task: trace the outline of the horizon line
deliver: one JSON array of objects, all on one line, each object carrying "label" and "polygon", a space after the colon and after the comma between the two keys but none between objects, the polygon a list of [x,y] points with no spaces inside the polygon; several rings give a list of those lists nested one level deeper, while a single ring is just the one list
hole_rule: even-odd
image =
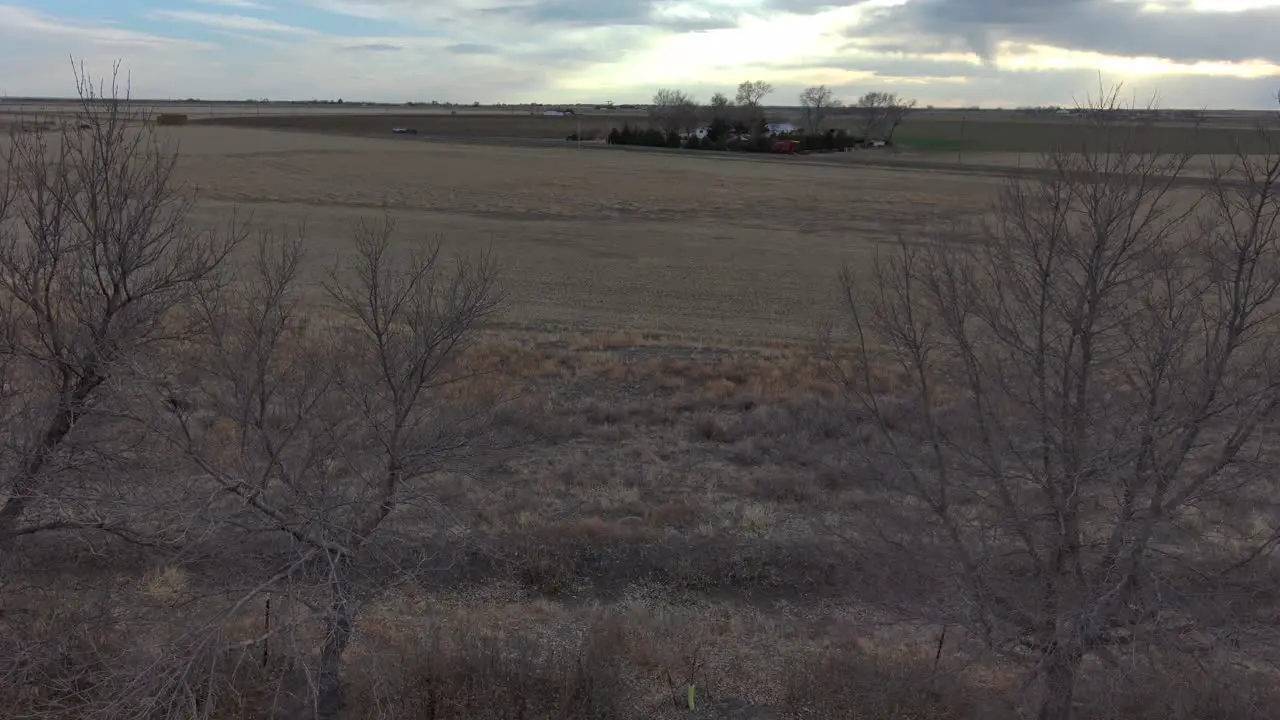
[{"label": "horizon line", "polygon": [[[553,107],[607,109],[648,108],[651,103],[631,102],[616,103],[604,102],[561,102],[557,103],[535,102],[508,103],[504,102],[474,104],[470,102],[438,101],[380,101],[312,98],[304,100],[207,99],[190,97],[186,98],[120,98],[121,102],[136,104],[150,103],[155,104],[286,105],[325,105],[403,107],[430,105],[470,108],[519,107]],[[918,107],[914,112],[1007,111],[1049,109],[1088,109],[1068,104],[1064,105],[1027,105],[1011,107],[999,106],[984,107],[979,105]],[[1233,108],[1181,107],[1135,108],[1118,108],[1130,112],[1205,112],[1272,113],[1277,111],[1266,109],[1256,110]],[[40,96],[7,96],[0,96],[0,105],[47,103],[79,103],[81,99],[74,97]],[[761,105],[767,109],[799,109],[800,105]]]}]

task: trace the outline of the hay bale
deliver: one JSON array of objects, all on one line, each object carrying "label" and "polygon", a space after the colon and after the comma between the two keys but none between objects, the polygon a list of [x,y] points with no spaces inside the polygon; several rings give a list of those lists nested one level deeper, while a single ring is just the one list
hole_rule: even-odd
[{"label": "hay bale", "polygon": [[178,126],[187,124],[188,120],[188,116],[184,114],[167,114],[159,114],[156,119],[156,124],[160,126]]}]

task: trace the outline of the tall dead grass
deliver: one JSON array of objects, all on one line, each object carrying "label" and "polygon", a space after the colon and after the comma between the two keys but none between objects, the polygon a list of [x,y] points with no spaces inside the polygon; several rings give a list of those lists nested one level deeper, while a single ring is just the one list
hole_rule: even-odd
[{"label": "tall dead grass", "polygon": [[[838,511],[847,497],[850,472],[830,454],[860,423],[823,390],[823,379],[799,353],[648,356],[621,348],[581,351],[500,341],[471,348],[462,362],[489,369],[468,392],[516,397],[506,428],[522,449],[483,478],[454,479],[434,495],[460,525],[451,537],[460,548],[423,567],[421,580],[368,608],[347,664],[351,687],[343,718],[352,720],[569,718],[639,720],[685,717],[797,720],[1016,719],[1018,675],[997,659],[950,639],[937,657],[931,633],[883,629],[867,610],[925,601],[932,589],[881,558],[856,556],[818,527],[796,523]],[[230,599],[210,594],[200,581],[203,560],[175,561],[113,571],[59,591],[56,578],[24,572],[28,586],[0,586],[0,658],[29,657],[22,665],[0,665],[0,718],[267,718],[278,712],[281,684],[304,663],[306,643],[278,635],[263,647],[264,609],[260,600],[225,618]],[[1202,668],[1149,663],[1092,670],[1081,691],[1080,716],[1108,720],[1262,720],[1280,706],[1274,678],[1208,658]],[[167,688],[181,655],[193,693],[175,698],[168,716],[145,704]],[[181,640],[220,616],[223,629],[212,644],[187,648]],[[289,609],[275,606],[272,623],[289,623]],[[687,710],[687,685],[694,685],[696,711]],[[784,367],[798,389],[785,391]]]},{"label": "tall dead grass", "polygon": [[[1020,719],[1016,702],[1019,677],[1009,666],[950,647],[936,655],[931,642],[850,637],[848,625],[822,630],[795,614],[722,603],[673,604],[640,584],[615,604],[591,606],[526,599],[495,586],[496,595],[402,596],[370,610],[369,631],[358,640],[350,659],[351,692],[342,720],[659,720],[663,718],[923,720]],[[258,648],[230,643],[236,650],[208,655],[183,678],[191,692],[158,704],[172,666],[160,662],[175,650],[157,637],[144,644],[134,629],[102,622],[92,608],[48,608],[32,621],[24,642],[41,643],[46,652],[35,654],[21,667],[0,667],[0,718],[278,718],[280,681],[302,661],[282,650],[264,664]],[[1256,720],[1274,717],[1280,694],[1274,677],[1217,663],[1139,673],[1119,684],[1112,669],[1098,668],[1083,684],[1079,716],[1107,720]],[[179,611],[163,616],[173,639],[192,622]],[[119,689],[130,685],[140,690],[121,703]],[[693,686],[694,710],[688,709],[689,686]]]}]

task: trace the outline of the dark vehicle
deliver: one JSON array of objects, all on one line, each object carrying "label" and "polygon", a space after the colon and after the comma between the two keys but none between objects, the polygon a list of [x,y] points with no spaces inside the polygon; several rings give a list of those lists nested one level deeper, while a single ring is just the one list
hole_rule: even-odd
[{"label": "dark vehicle", "polygon": [[396,134],[407,134],[416,135],[418,131],[414,128],[396,127],[398,128],[393,128],[392,132]]}]

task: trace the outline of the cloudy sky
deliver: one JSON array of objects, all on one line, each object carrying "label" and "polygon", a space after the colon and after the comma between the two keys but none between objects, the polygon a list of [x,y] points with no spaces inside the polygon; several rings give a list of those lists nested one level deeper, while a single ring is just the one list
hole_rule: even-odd
[{"label": "cloudy sky", "polygon": [[62,96],[70,93],[72,55],[100,74],[117,58],[130,73],[134,97],[415,100],[502,102],[645,101],[657,87],[675,86],[704,98],[748,78],[771,80],[778,90],[767,102],[791,105],[801,87],[825,83],[847,99],[869,90],[896,90],[925,104],[1003,106],[1073,103],[1099,86],[1121,80],[1141,103],[1157,95],[1162,107],[1270,108],[1280,87],[1280,0],[437,0],[0,0],[0,91],[11,96]]}]

